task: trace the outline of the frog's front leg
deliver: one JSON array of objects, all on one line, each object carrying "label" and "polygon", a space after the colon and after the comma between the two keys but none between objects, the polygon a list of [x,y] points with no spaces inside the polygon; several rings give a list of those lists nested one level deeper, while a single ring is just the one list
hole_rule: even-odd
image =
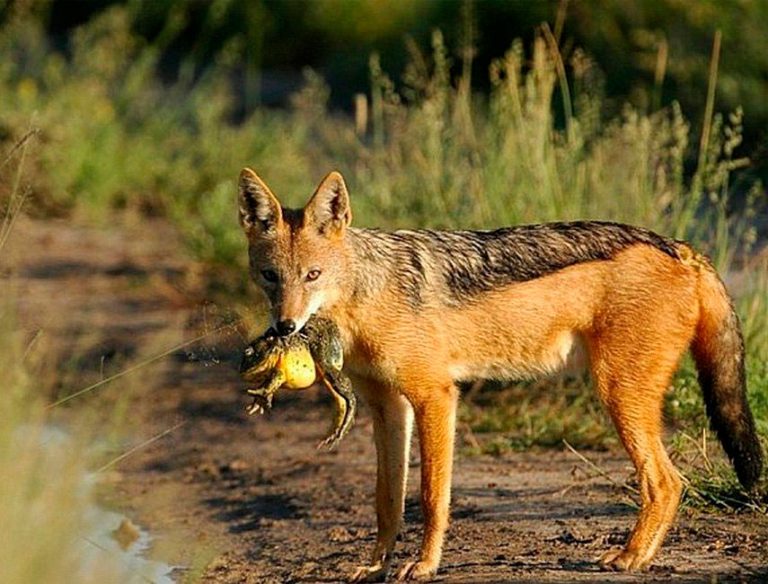
[{"label": "frog's front leg", "polygon": [[250,389],[246,390],[248,394],[253,396],[255,400],[245,409],[249,416],[255,413],[263,414],[267,409],[271,409],[273,397],[276,392],[285,382],[285,375],[281,368],[276,368],[267,378],[262,387]]},{"label": "frog's front leg", "polygon": [[356,410],[356,397],[352,389],[350,379],[339,371],[329,370],[320,372],[323,383],[335,400],[336,412],[334,425],[331,434],[318,444],[318,448],[325,447],[332,449],[336,447],[352,426]]}]

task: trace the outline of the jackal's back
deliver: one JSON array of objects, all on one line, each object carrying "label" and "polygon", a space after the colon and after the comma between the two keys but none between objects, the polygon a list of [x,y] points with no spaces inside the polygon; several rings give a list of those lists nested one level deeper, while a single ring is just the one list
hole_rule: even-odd
[{"label": "jackal's back", "polygon": [[401,230],[390,232],[371,229],[350,229],[356,253],[366,264],[378,266],[383,277],[386,272],[395,272],[397,284],[413,307],[419,307],[428,295],[438,292],[444,304],[457,305],[470,301],[477,295],[512,283],[532,280],[580,263],[599,260],[608,260],[632,245],[643,244],[651,246],[678,260],[679,242],[642,228],[610,222],[578,221],[527,225],[484,231]]}]

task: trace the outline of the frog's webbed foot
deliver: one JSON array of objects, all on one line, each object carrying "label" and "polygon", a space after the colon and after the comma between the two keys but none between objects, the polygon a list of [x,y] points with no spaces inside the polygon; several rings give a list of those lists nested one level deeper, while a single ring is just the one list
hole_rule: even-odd
[{"label": "frog's webbed foot", "polygon": [[272,401],[275,394],[284,382],[285,378],[282,372],[278,370],[270,375],[265,382],[262,387],[248,389],[247,393],[253,397],[253,402],[245,409],[249,416],[256,413],[261,414],[272,408]]},{"label": "frog's webbed foot", "polygon": [[264,414],[266,410],[272,409],[272,401],[274,394],[272,393],[266,393],[262,390],[257,389],[255,390],[248,390],[248,394],[253,396],[253,401],[246,409],[247,415],[260,414]]},{"label": "frog's webbed foot", "polygon": [[317,449],[325,449],[332,450],[336,448],[341,440],[347,432],[347,430],[342,430],[341,428],[337,428],[328,436],[317,444]]},{"label": "frog's webbed foot", "polygon": [[356,411],[356,398],[348,378],[340,372],[332,371],[327,371],[323,373],[322,379],[325,386],[334,398],[336,406],[336,415],[331,434],[318,444],[318,448],[334,449],[347,433],[353,424]]}]

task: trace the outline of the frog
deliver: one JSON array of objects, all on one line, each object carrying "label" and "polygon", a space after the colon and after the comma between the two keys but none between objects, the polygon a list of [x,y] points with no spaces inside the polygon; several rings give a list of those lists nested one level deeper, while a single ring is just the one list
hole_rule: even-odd
[{"label": "frog", "polygon": [[332,320],[313,315],[300,331],[289,336],[279,336],[272,327],[259,337],[249,343],[244,352],[240,367],[240,375],[250,385],[246,392],[253,397],[253,402],[245,409],[249,415],[261,414],[272,408],[273,397],[281,389],[303,390],[319,382],[330,392],[335,404],[334,424],[329,435],[318,444],[318,448],[334,449],[352,426],[356,411],[356,398],[350,379],[342,371],[344,356],[340,331]]}]

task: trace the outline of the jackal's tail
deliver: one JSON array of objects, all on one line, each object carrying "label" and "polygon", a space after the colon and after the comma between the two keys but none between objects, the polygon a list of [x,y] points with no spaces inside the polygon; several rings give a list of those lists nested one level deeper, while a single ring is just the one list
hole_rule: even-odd
[{"label": "jackal's tail", "polygon": [[752,489],[760,477],[762,469],[762,455],[752,413],[746,398],[745,357],[744,342],[738,317],[723,283],[709,263],[703,258],[697,257],[701,266],[699,286],[700,314],[692,349],[707,410],[711,423],[734,467],[739,480],[746,489]]}]

